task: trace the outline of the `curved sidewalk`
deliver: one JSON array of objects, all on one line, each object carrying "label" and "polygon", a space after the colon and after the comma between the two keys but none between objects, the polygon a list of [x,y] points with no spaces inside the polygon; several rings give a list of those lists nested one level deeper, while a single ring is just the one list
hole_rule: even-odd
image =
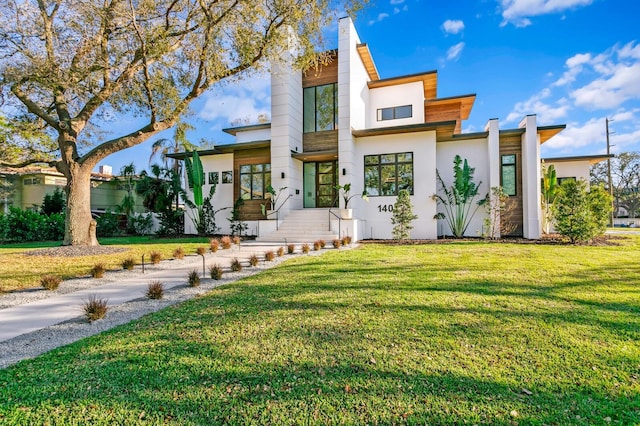
[{"label": "curved sidewalk", "polygon": [[[174,268],[158,270],[93,287],[32,302],[0,310],[0,343],[22,335],[64,322],[83,315],[82,306],[90,296],[95,295],[100,298],[107,299],[109,307],[144,297],[150,281],[155,280],[161,281],[167,290],[177,286],[184,286],[187,282],[187,274],[194,269],[202,270],[202,257],[196,256],[192,262],[184,263]],[[217,262],[227,269],[234,258],[238,258],[244,265],[248,265],[248,259],[254,254],[262,260],[265,251],[271,250],[276,251],[281,245],[248,242],[239,247],[235,246],[231,249],[223,250],[205,255],[206,268]]]}]

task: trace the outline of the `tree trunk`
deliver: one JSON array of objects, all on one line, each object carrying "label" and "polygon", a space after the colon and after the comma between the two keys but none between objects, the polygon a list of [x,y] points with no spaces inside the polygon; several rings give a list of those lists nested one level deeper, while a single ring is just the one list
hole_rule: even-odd
[{"label": "tree trunk", "polygon": [[96,235],[96,221],[92,219],[90,202],[91,176],[91,169],[79,165],[75,162],[69,169],[66,188],[67,202],[65,221],[65,230],[64,245],[85,246],[94,246],[99,245]]}]

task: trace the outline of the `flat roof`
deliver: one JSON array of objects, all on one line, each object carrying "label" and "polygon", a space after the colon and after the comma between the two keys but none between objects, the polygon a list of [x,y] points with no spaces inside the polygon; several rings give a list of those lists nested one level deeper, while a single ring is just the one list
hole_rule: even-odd
[{"label": "flat roof", "polygon": [[435,99],[437,96],[437,70],[431,70],[431,71],[389,78],[373,81],[369,81],[368,84],[369,89],[376,88],[393,86],[396,85],[422,81],[424,86],[424,95],[425,99]]},{"label": "flat roof", "polygon": [[[237,151],[253,149],[266,148],[270,147],[271,141],[269,140],[264,140],[260,141],[246,142],[243,143],[227,144],[218,145],[211,149],[203,150],[198,150],[199,156],[217,155],[221,154],[230,153]],[[177,153],[173,153],[167,154],[168,157],[178,159],[182,159],[193,156],[191,152],[181,152]]]},{"label": "flat roof", "polygon": [[541,160],[545,162],[556,163],[562,162],[583,161],[589,161],[590,164],[596,164],[607,159],[614,158],[614,154],[601,154],[599,155],[590,155],[580,156],[560,157],[548,158],[544,158]]},{"label": "flat roof", "polygon": [[469,117],[472,108],[476,98],[476,94],[468,94],[464,95],[454,96],[449,97],[430,99],[426,99],[424,102],[425,106],[434,105],[445,105],[449,104],[460,103],[460,111],[462,120],[467,120]]},{"label": "flat roof", "polygon": [[436,131],[438,140],[439,138],[452,135],[456,125],[456,120],[451,121],[435,122],[396,126],[355,130],[352,131],[352,135],[356,137],[366,137],[384,135],[397,134],[412,133],[430,131]]},{"label": "flat roof", "polygon": [[239,132],[258,130],[267,129],[271,127],[271,123],[261,123],[259,124],[241,126],[222,129],[223,132],[230,134],[234,136]]}]

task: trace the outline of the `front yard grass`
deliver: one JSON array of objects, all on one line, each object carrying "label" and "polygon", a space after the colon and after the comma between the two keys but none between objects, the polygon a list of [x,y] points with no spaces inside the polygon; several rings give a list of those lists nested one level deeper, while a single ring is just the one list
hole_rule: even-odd
[{"label": "front yard grass", "polygon": [[139,265],[142,261],[142,255],[145,254],[145,262],[150,263],[150,252],[157,251],[161,253],[164,259],[171,259],[176,247],[183,247],[186,253],[194,254],[197,246],[208,246],[208,238],[184,238],[166,239],[151,237],[114,237],[114,238],[100,238],[101,245],[122,247],[128,250],[118,253],[105,255],[74,257],[47,257],[26,255],[25,252],[44,248],[60,246],[60,242],[48,242],[24,243],[0,245],[0,293],[39,286],[40,278],[45,275],[53,275],[66,279],[88,275],[90,270],[96,263],[103,262],[108,269],[122,269],[121,262],[128,257],[133,257]]},{"label": "front yard grass", "polygon": [[625,239],[622,246],[584,247],[473,242],[403,246],[368,245],[352,251],[331,251],[320,257],[299,257],[278,267],[120,327],[0,371],[0,423],[17,424],[331,424],[479,424],[627,425],[640,424],[640,238]]}]

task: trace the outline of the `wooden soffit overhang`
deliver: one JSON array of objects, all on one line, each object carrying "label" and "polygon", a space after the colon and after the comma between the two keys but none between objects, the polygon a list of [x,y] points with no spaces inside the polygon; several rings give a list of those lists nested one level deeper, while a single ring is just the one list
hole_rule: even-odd
[{"label": "wooden soffit overhang", "polygon": [[566,125],[553,125],[555,126],[550,126],[538,127],[538,132],[540,139],[541,144],[545,142],[551,138],[559,133],[566,128]]},{"label": "wooden soffit overhang", "polygon": [[367,44],[365,43],[361,43],[356,46],[357,51],[366,70],[370,80],[375,81],[380,80],[379,74]]},{"label": "wooden soffit overhang", "polygon": [[466,95],[456,96],[443,98],[431,99],[426,99],[424,103],[426,109],[430,106],[441,106],[454,105],[459,104],[460,112],[460,117],[463,121],[468,119],[476,98],[476,94],[468,94]]},{"label": "wooden soffit overhang", "polygon": [[[198,155],[202,157],[203,156],[215,155],[233,153],[237,151],[256,149],[270,148],[271,142],[270,140],[264,140],[262,141],[245,142],[241,143],[217,145],[212,149],[202,150],[198,150]],[[167,154],[168,157],[176,159],[182,160],[186,157],[191,157],[193,152],[181,152],[179,153],[175,153]]]},{"label": "wooden soffit overhang", "polygon": [[456,120],[451,121],[424,123],[408,125],[387,127],[356,130],[352,130],[352,135],[357,138],[376,136],[389,135],[434,131],[436,132],[436,140],[439,141],[452,139],[456,124]]},{"label": "wooden soffit overhang", "polygon": [[334,160],[338,158],[338,153],[337,149],[335,150],[314,151],[308,152],[303,152],[301,153],[293,151],[291,153],[292,158],[307,162],[308,161],[329,161]]},{"label": "wooden soffit overhang", "polygon": [[387,87],[415,82],[423,82],[424,90],[424,99],[433,99],[437,98],[437,71],[433,70],[427,72],[397,77],[367,82],[369,89],[384,87]]},{"label": "wooden soffit overhang", "polygon": [[568,157],[546,158],[542,159],[543,162],[548,163],[560,163],[565,162],[584,161],[588,161],[590,165],[593,165],[611,158],[614,158],[614,154],[603,154],[599,155],[575,156]]}]

